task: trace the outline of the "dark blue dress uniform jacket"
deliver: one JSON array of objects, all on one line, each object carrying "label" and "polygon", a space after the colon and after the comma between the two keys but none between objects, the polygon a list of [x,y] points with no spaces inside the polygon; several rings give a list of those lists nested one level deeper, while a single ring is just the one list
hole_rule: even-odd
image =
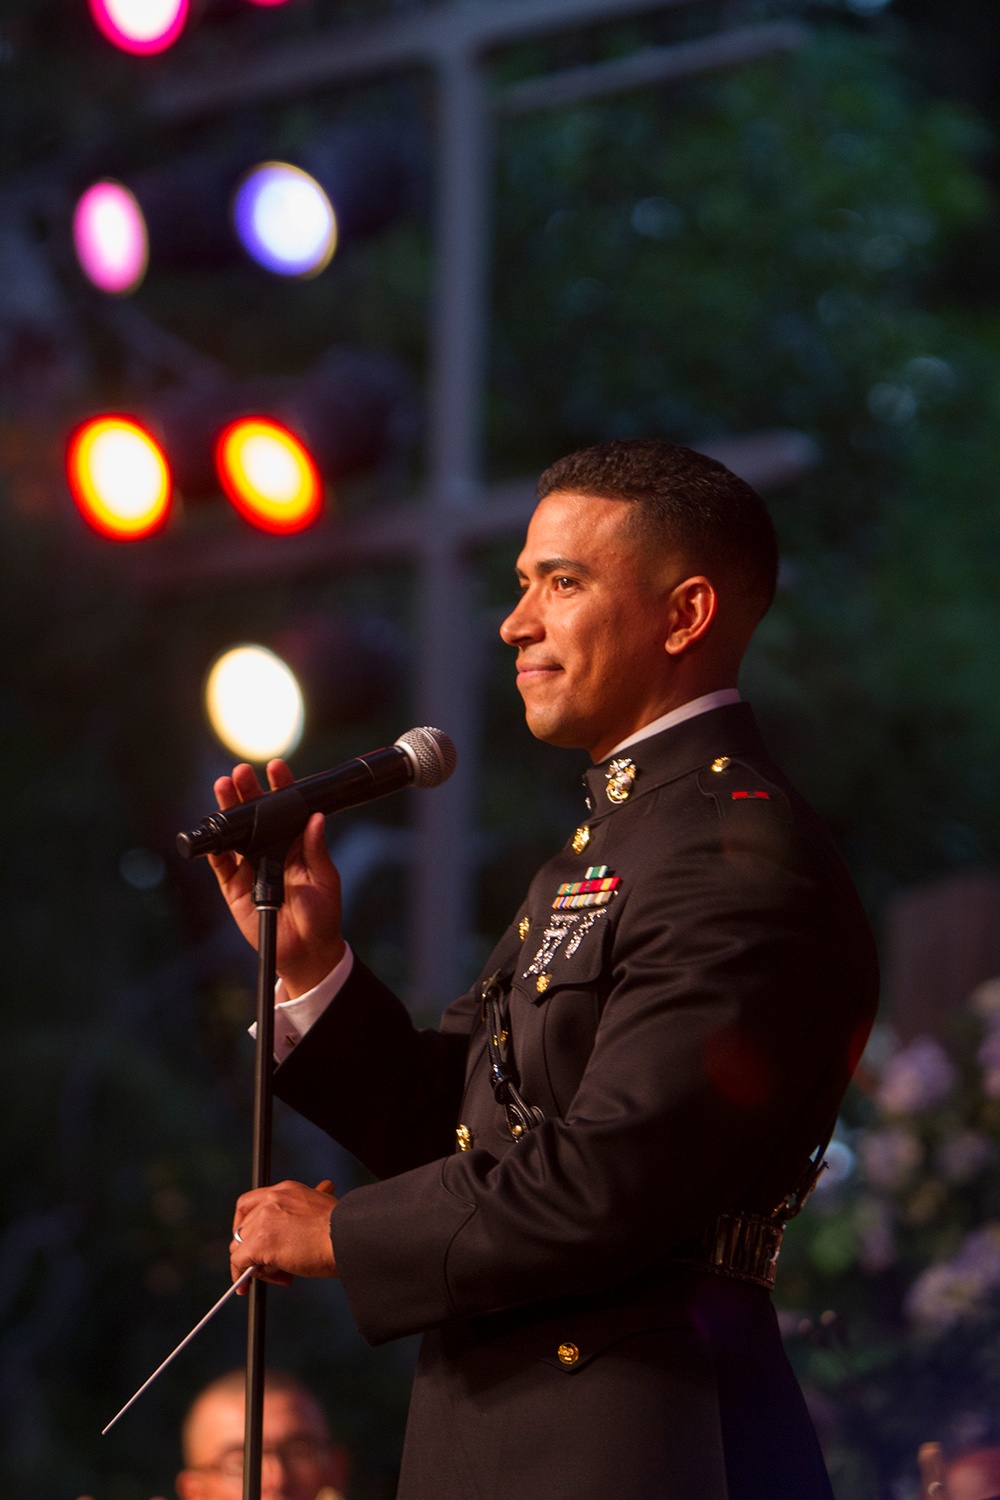
[{"label": "dark blue dress uniform jacket", "polygon": [[[767,757],[748,705],[713,709],[626,750],[636,770],[626,801],[609,800],[607,763],[587,771],[589,842],[576,853],[572,841],[537,873],[523,905],[483,972],[510,975],[509,1038],[522,1093],[545,1121],[515,1143],[490,1090],[478,985],[446,1011],[439,1031],[416,1031],[402,1005],[359,961],[342,991],[275,1075],[278,1093],[357,1155],[380,1180],[347,1194],[334,1211],[331,1232],[340,1273],[361,1334],[374,1343],[421,1331],[425,1336],[411,1403],[400,1500],[818,1500],[831,1494],[817,1443],[781,1345],[767,1290],[674,1263],[719,1212],[774,1210],[828,1130],[873,1017],[878,981],[873,939],[852,884],[824,826]],[[552,909],[560,885],[582,880],[591,865],[620,880],[608,905],[564,913]],[[472,1149],[455,1149],[460,1123]]]}]

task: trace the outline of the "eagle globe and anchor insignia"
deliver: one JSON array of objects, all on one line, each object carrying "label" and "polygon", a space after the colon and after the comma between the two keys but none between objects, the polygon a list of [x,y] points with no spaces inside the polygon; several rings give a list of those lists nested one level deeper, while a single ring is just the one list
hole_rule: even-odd
[{"label": "eagle globe and anchor insignia", "polygon": [[617,804],[625,802],[630,795],[637,772],[634,764],[629,757],[612,759],[606,773],[606,794],[611,802]]}]

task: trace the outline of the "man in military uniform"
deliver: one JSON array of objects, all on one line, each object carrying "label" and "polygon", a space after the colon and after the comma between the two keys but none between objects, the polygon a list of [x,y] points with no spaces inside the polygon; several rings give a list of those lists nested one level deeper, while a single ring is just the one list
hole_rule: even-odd
[{"label": "man in military uniform", "polygon": [[[776,544],[765,506],[747,486],[713,461],[663,442],[639,440],[584,450],[547,470],[517,569],[522,597],[500,632],[517,653],[517,679],[531,732],[554,745],[587,747],[592,758],[579,826],[542,870],[475,986],[446,1012],[439,1031],[416,1031],[402,1005],[343,944],[336,885],[317,815],[290,859],[279,946],[278,1093],[355,1153],[379,1179],[337,1202],[294,1182],[243,1195],[234,1219],[233,1274],[256,1262],[278,1282],[297,1274],[341,1276],[359,1329],[372,1343],[423,1331],[399,1493],[406,1500],[819,1500],[831,1493],[815,1437],[781,1346],[769,1294],[782,1224],[804,1193],[873,1015],[877,983],[873,939],[848,876],[822,824],[769,759],[736,684],[740,658],[775,589]],[[248,869],[226,854],[213,862],[235,916],[252,941],[255,928]],[[215,786],[222,807],[260,792],[246,765]],[[287,766],[271,763],[271,785],[287,783]]]}]

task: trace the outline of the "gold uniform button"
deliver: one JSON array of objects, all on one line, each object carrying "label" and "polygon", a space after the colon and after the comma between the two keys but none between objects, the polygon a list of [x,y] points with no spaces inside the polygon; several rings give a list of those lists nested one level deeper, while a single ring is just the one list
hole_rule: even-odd
[{"label": "gold uniform button", "polygon": [[590,841],[591,835],[591,829],[586,825],[582,825],[576,829],[573,836],[571,846],[574,852],[578,854],[582,853],[587,847]]},{"label": "gold uniform button", "polygon": [[727,756],[719,756],[711,763],[711,770],[716,773],[721,773],[730,765],[731,758]]},{"label": "gold uniform button", "polygon": [[458,1150],[464,1152],[471,1151],[473,1146],[471,1130],[465,1125],[461,1123],[456,1129],[456,1138]]},{"label": "gold uniform button", "polygon": [[574,1365],[579,1359],[580,1355],[578,1347],[574,1344],[570,1342],[565,1342],[560,1344],[557,1350],[557,1356],[561,1363],[568,1367]]},{"label": "gold uniform button", "polygon": [[539,975],[536,981],[536,991],[540,994],[545,993],[551,982],[551,974],[544,973]]},{"label": "gold uniform button", "polygon": [[530,919],[526,914],[520,921],[518,925],[518,931],[520,939],[523,942],[526,938],[530,930]]}]

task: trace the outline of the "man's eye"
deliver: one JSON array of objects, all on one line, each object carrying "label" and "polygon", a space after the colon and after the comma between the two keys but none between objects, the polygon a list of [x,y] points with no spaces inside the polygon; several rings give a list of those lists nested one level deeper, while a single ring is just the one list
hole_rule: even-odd
[{"label": "man's eye", "polygon": [[565,575],[560,575],[553,578],[554,586],[558,589],[563,590],[571,588],[575,586],[577,580]]}]

